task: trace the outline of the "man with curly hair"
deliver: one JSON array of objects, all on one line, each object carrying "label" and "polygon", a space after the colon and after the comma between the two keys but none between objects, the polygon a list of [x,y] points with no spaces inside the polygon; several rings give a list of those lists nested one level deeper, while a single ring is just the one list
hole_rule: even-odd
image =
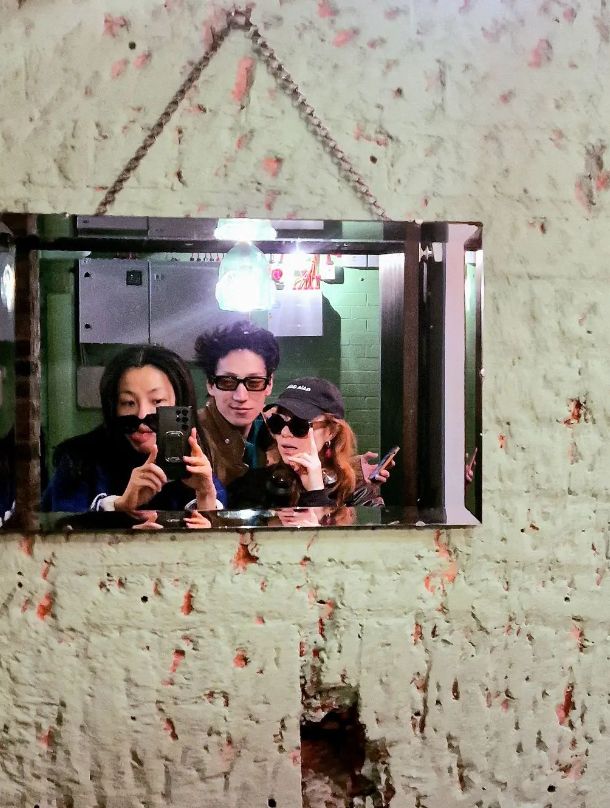
[{"label": "man with curly hair", "polygon": [[222,484],[227,485],[250,469],[264,467],[267,461],[266,451],[272,443],[264,426],[261,413],[273,385],[273,375],[279,363],[279,344],[272,333],[244,319],[228,326],[216,328],[200,335],[195,342],[196,361],[206,375],[209,398],[205,407],[198,411],[199,422],[208,439],[211,463]]}]

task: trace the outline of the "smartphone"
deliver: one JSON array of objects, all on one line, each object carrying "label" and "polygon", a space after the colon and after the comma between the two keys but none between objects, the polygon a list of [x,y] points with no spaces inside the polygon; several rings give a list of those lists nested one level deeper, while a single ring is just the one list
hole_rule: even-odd
[{"label": "smartphone", "polygon": [[157,436],[158,451],[156,464],[162,468],[169,480],[180,480],[188,475],[184,461],[183,456],[192,454],[188,441],[194,424],[192,406],[177,406],[173,407],[165,406],[157,408],[159,426]]},{"label": "smartphone", "polygon": [[369,477],[370,480],[375,480],[379,472],[384,469],[388,466],[395,456],[400,450],[400,446],[394,446],[389,450],[379,462]]}]

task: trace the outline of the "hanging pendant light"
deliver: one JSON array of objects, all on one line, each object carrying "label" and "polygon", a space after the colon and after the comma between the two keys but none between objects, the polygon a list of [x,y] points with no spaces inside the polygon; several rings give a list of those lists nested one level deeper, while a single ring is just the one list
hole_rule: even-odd
[{"label": "hanging pendant light", "polygon": [[264,254],[251,242],[275,240],[277,233],[269,220],[240,218],[236,219],[219,219],[214,233],[215,239],[239,242],[225,254],[219,266],[219,277],[215,292],[219,306],[222,310],[244,312],[270,309],[275,300],[275,285],[272,279],[269,264]]},{"label": "hanging pendant light", "polygon": [[254,244],[240,242],[226,253],[219,266],[219,277],[216,287],[215,293],[220,309],[230,311],[247,312],[257,310],[269,310],[275,301],[275,285],[271,278],[269,266],[264,254]]}]

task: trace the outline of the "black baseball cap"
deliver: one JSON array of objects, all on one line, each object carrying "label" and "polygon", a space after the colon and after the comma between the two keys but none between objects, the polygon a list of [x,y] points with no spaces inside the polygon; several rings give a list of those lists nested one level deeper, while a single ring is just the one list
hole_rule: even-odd
[{"label": "black baseball cap", "polygon": [[341,393],[337,387],[327,380],[315,377],[302,377],[292,381],[280,395],[273,406],[278,406],[284,408],[294,415],[307,420],[311,420],[323,413],[328,413],[343,420],[345,412],[343,399]]}]

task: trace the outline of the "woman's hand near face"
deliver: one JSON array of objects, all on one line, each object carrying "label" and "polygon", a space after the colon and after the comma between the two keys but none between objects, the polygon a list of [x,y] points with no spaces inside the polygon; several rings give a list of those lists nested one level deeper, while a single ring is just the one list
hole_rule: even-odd
[{"label": "woman's hand near face", "polygon": [[286,462],[299,476],[302,484],[306,491],[322,490],[324,487],[321,464],[315,440],[313,428],[309,428],[309,450],[297,453],[289,457]]},{"label": "woman's hand near face", "polygon": [[211,464],[198,443],[196,429],[193,427],[189,440],[192,454],[183,458],[190,476],[182,481],[196,492],[197,510],[216,510],[216,490],[214,484]]},{"label": "woman's hand near face", "polygon": [[114,506],[117,511],[132,511],[138,509],[160,491],[167,482],[167,478],[163,470],[155,464],[158,450],[156,444],[151,450],[143,465],[135,468],[131,473],[129,481],[123,494],[115,500]]}]

